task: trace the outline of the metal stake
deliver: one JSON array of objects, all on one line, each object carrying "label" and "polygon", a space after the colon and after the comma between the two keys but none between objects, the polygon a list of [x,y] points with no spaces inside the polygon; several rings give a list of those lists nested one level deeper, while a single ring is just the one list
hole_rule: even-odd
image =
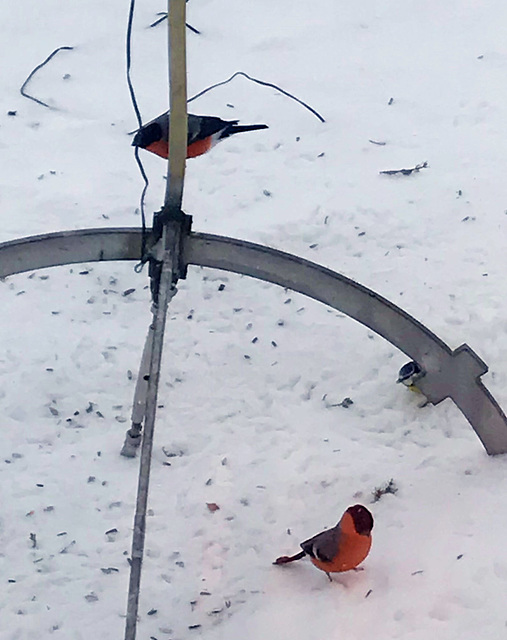
[{"label": "metal stake", "polygon": [[[125,640],[135,640],[136,635],[142,561],[144,552],[147,504],[160,371],[168,303],[176,291],[175,285],[179,277],[184,277],[184,267],[182,257],[182,235],[189,232],[191,218],[181,212],[187,142],[186,56],[185,47],[185,0],[168,0],[169,47],[170,117],[168,177],[164,206],[161,212],[154,216],[154,230],[156,244],[153,248],[150,260],[150,274],[154,316],[147,337],[137,385],[133,411],[132,439],[139,432],[143,413],[145,422],[141,452],[138,487],[132,544],[131,562],[125,633]],[[144,369],[150,353],[147,387],[144,387]]]}]

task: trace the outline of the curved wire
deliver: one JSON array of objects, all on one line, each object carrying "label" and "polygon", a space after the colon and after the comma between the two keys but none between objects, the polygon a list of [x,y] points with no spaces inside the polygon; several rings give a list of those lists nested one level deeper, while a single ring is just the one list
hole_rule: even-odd
[{"label": "curved wire", "polygon": [[131,0],[130,2],[126,35],[126,68],[127,84],[128,86],[132,104],[135,112],[139,127],[142,127],[142,119],[131,78],[131,62],[132,58],[131,53],[132,29],[133,25],[133,19],[136,0]]},{"label": "curved wire", "polygon": [[57,110],[57,107],[52,106],[41,100],[25,92],[27,86],[30,81],[38,71],[42,68],[58,53],[63,50],[72,50],[75,48],[71,46],[61,46],[56,49],[41,63],[34,68],[28,76],[20,88],[20,92],[22,96],[27,98],[41,105],[53,110]]},{"label": "curved wire", "polygon": [[238,76],[242,76],[255,83],[275,89],[284,95],[294,100],[303,106],[311,112],[324,124],[325,120],[318,112],[303,101],[276,85],[268,82],[257,79],[242,71],[236,71],[231,77],[224,81],[213,84],[190,98],[187,103],[189,103],[205,94],[213,89],[228,83]]},{"label": "curved wire", "polygon": [[[131,77],[132,53],[132,32],[135,4],[136,0],[130,0],[126,37],[126,77],[132,104],[138,123],[138,128],[142,127],[142,119]],[[149,181],[143,165],[139,155],[139,149],[135,146],[134,155],[135,159],[144,182],[140,198],[140,207],[142,231],[141,252],[141,261],[135,268],[135,272],[140,272],[147,259],[146,252],[147,235],[146,230],[145,199],[146,193],[149,186]]]}]

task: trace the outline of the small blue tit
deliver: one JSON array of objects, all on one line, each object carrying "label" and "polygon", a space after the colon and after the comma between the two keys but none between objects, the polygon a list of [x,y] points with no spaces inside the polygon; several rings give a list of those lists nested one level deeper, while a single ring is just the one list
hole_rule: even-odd
[{"label": "small blue tit", "polygon": [[398,376],[397,383],[401,383],[413,391],[421,393],[415,384],[416,381],[423,377],[425,373],[421,367],[418,363],[414,361],[410,361],[401,367],[399,371]]}]

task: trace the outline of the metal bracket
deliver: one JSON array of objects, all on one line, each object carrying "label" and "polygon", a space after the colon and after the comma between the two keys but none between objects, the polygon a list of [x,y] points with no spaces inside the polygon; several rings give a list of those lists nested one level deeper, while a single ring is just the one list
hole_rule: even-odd
[{"label": "metal bracket", "polygon": [[[152,241],[152,248],[149,255],[150,282],[153,304],[157,305],[159,301],[160,284],[164,260],[164,238],[166,238],[167,250],[168,254],[167,259],[170,271],[170,280],[173,286],[168,290],[168,303],[177,292],[176,285],[179,279],[185,279],[187,274],[187,266],[184,262],[183,257],[184,242],[190,233],[192,221],[192,217],[180,211],[178,215],[167,217],[162,225],[161,218],[162,211],[155,214],[153,231],[151,235]],[[141,442],[142,427],[145,417],[154,334],[154,322],[149,328],[144,347],[135,389],[131,419],[131,428],[127,431],[121,455],[125,457],[135,457]]]}]

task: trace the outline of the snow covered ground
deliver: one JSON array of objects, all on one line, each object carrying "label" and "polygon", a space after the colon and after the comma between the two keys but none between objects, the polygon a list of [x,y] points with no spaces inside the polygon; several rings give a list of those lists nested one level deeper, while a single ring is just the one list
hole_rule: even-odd
[{"label": "snow covered ground", "polygon": [[[163,364],[140,607],[139,638],[230,640],[387,639],[498,640],[506,637],[507,553],[503,539],[507,526],[505,457],[489,458],[469,425],[450,401],[420,410],[417,397],[394,383],[405,356],[357,323],[302,296],[247,278],[192,268],[171,304]],[[238,136],[188,164],[184,210],[194,215],[194,230],[237,236],[300,255],[350,276],[406,309],[454,348],[466,341],[491,367],[483,382],[507,409],[507,297],[505,293],[507,65],[506,4],[497,0],[319,2],[190,0],[187,20],[203,34],[187,33],[190,95],[240,69],[292,92],[323,114],[326,124],[275,91],[238,79],[193,103],[192,112],[269,124],[270,129]],[[120,458],[144,338],[150,317],[146,273],[135,274],[130,263],[64,267],[11,277],[1,283],[0,400],[2,435],[0,442],[0,634],[1,640],[123,638],[138,461]],[[27,1],[0,5],[2,73],[0,79],[0,240],[65,229],[139,225],[138,201],[141,184],[127,135],[136,125],[123,74],[127,2]],[[335,523],[347,506],[363,501],[374,513],[373,547],[362,572],[344,574],[331,583],[306,560],[284,568],[270,564],[280,554],[297,552],[300,541]],[[165,4],[138,2],[133,43],[134,81],[145,121],[167,108],[166,29],[146,29]],[[146,209],[157,210],[163,198],[165,162],[143,153],[151,182]],[[59,108],[51,111],[18,95],[29,71],[60,45],[76,48],[59,54],[29,83],[29,92]],[[381,176],[379,170],[411,167],[426,160],[430,167],[412,176]],[[393,478],[399,491],[371,505],[373,490]],[[348,409],[336,405],[347,396],[354,401]]]}]

